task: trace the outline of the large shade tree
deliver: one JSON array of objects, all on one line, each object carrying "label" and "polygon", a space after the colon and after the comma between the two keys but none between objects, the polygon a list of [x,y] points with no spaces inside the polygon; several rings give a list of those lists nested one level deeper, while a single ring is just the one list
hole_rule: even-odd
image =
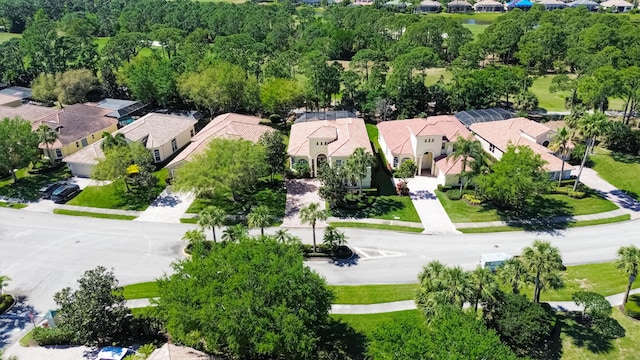
[{"label": "large shade tree", "polygon": [[12,118],[4,117],[0,123],[0,152],[0,170],[10,173],[15,184],[18,180],[16,175],[15,170],[26,166],[36,158],[38,143],[39,142],[38,135],[32,131],[31,123],[18,117]]},{"label": "large shade tree", "polygon": [[174,272],[158,281],[160,296],[158,306],[159,314],[166,322],[167,331],[176,341],[213,353],[221,353],[240,359],[276,358],[299,359],[317,359],[321,340],[321,332],[330,321],[329,312],[333,297],[324,280],[314,272],[303,265],[303,259],[298,247],[282,244],[266,237],[263,241],[248,239],[218,247],[213,251],[206,252],[178,262],[173,265]]}]

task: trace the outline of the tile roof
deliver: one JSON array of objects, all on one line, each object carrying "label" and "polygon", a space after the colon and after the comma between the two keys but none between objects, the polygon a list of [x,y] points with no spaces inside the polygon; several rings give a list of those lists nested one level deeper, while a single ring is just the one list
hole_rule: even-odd
[{"label": "tile roof", "polygon": [[345,118],[334,120],[325,120],[292,124],[288,149],[289,156],[309,156],[309,139],[312,138],[331,140],[327,146],[327,157],[337,156],[344,157],[350,156],[356,148],[363,147],[367,152],[373,153],[371,146],[363,119],[357,118]]},{"label": "tile roof", "polygon": [[19,97],[12,96],[10,95],[0,94],[0,105],[4,105],[23,100]]},{"label": "tile roof", "polygon": [[[547,162],[544,168],[548,171],[560,171],[562,166],[562,160],[557,157],[547,148],[522,135],[525,134],[535,137],[542,134],[550,129],[544,125],[525,118],[516,118],[507,120],[473,124],[469,127],[476,135],[484,139],[495,146],[502,151],[505,152],[509,144],[529,146],[535,153],[540,154],[541,158]],[[571,166],[565,163],[565,170],[570,170]]]},{"label": "tile roof", "polygon": [[12,118],[15,117],[19,117],[32,123],[42,119],[43,118],[61,111],[60,109],[56,108],[40,106],[36,105],[26,104],[16,107],[0,106],[0,118],[8,117]]},{"label": "tile roof", "polygon": [[456,117],[449,115],[444,115],[440,116],[433,116],[426,119],[422,118],[382,122],[377,125],[380,135],[392,153],[399,155],[412,154],[414,153],[413,147],[411,143],[411,134],[418,136],[431,135],[436,135],[445,136],[448,141],[455,141],[458,136],[469,137],[471,133],[460,123]]},{"label": "tile roof", "polygon": [[268,132],[274,131],[274,129],[268,126],[260,124],[261,119],[258,117],[231,113],[227,113],[216,117],[191,139],[191,143],[166,166],[171,167],[182,161],[190,161],[194,155],[201,153],[207,149],[211,140],[215,138],[240,139],[248,140],[254,142],[258,142],[261,136]]},{"label": "tile roof", "polygon": [[[194,126],[197,121],[194,119],[180,116],[150,113],[136,121],[114,132],[113,135],[120,133],[124,135],[129,141],[140,141],[147,137],[145,144],[147,148],[153,148],[165,144],[179,134]],[[73,154],[65,157],[63,161],[68,163],[95,164],[105,156],[101,148],[102,138],[94,143],[87,146]],[[116,119],[108,118],[114,121]]]},{"label": "tile roof", "polygon": [[[455,174],[460,174],[462,171],[462,157],[455,160],[446,156],[447,155],[443,155],[437,158],[436,157],[435,165],[439,168],[441,172],[448,175]],[[469,158],[466,165],[466,170],[470,171],[471,169],[468,163],[474,159]]]},{"label": "tile roof", "polygon": [[89,135],[117,124],[117,120],[106,116],[110,111],[89,106],[82,104],[76,104],[67,107],[62,110],[41,119],[32,123],[32,127],[34,130],[43,124],[50,127],[58,132],[58,138],[54,144],[49,148],[59,148],[84,138]]}]

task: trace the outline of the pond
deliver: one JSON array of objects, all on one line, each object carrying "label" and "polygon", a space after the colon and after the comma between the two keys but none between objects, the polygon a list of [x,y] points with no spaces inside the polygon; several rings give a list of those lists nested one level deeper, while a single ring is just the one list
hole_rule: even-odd
[{"label": "pond", "polygon": [[485,20],[469,19],[462,19],[461,22],[462,24],[477,25],[491,25],[492,23],[492,21]]}]

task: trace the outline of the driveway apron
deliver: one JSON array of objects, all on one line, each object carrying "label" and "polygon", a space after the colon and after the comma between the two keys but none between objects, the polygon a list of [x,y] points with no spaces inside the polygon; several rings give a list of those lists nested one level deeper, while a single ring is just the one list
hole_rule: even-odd
[{"label": "driveway apron", "polygon": [[[416,176],[408,181],[408,185],[410,190],[410,196],[423,225],[425,229],[422,233],[429,234],[454,234],[459,233],[449,218],[446,212],[435,194],[435,190],[438,184],[437,178],[421,176]],[[393,181],[399,181],[397,178]]]}]

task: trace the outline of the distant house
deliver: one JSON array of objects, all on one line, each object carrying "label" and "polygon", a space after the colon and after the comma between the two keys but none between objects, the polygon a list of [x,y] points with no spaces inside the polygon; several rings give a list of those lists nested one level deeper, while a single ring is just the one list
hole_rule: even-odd
[{"label": "distant house", "polygon": [[35,131],[40,125],[46,125],[57,132],[57,140],[51,145],[42,144],[38,145],[49,159],[59,160],[72,154],[88,146],[101,139],[102,133],[107,132],[111,133],[117,130],[117,120],[106,116],[110,110],[100,109],[95,107],[82,104],[74,104],[32,123],[32,126]]},{"label": "distant house", "polygon": [[276,131],[268,126],[260,124],[261,119],[259,117],[243,115],[232,113],[227,113],[216,117],[194,136],[191,139],[190,144],[173,159],[166,167],[172,172],[186,162],[190,161],[195,155],[204,152],[208,147],[210,142],[215,138],[236,139],[242,139],[251,141],[255,143],[266,133]]},{"label": "distant house", "polygon": [[546,10],[558,10],[566,8],[567,6],[568,5],[563,2],[558,0],[538,0],[537,3],[544,5]]},{"label": "distant house", "polygon": [[419,13],[438,13],[442,10],[442,6],[439,2],[430,0],[426,0],[421,2],[420,3],[414,10],[414,12]]},{"label": "distant house", "polygon": [[477,139],[482,143],[483,149],[499,160],[506,151],[509,144],[516,146],[521,145],[528,146],[546,162],[545,168],[553,179],[558,179],[559,175],[563,179],[569,178],[572,170],[571,165],[565,164],[564,170],[561,174],[562,164],[562,160],[554,155],[552,151],[547,148],[556,132],[543,124],[524,118],[514,118],[505,120],[472,124],[469,129],[475,134]]},{"label": "distant house", "polygon": [[[195,135],[195,125],[197,121],[191,118],[165,114],[149,113],[138,120],[114,132],[113,135],[123,134],[128,142],[141,142],[151,153],[156,164],[165,161],[189,143],[191,137]],[[100,158],[105,158],[101,146],[103,139],[100,140],[63,160],[75,176],[84,177],[90,177],[94,167]]]},{"label": "distant house", "polygon": [[0,106],[15,107],[22,105],[22,104],[32,97],[32,92],[30,88],[16,86],[5,88],[0,90]]},{"label": "distant house", "polygon": [[389,1],[384,4],[385,7],[393,9],[393,10],[398,12],[402,12],[406,11],[409,6],[411,6],[411,3],[406,1],[400,0],[391,0],[393,1]]},{"label": "distant house", "polygon": [[[358,148],[364,148],[366,152],[373,153],[364,122],[361,118],[347,118],[343,119],[315,121],[292,124],[288,148],[288,152],[292,169],[296,163],[305,163],[309,165],[312,177],[317,176],[317,170],[320,165],[327,163],[331,166],[340,166],[345,164],[348,157]],[[363,187],[370,187],[371,179],[371,169],[369,169],[367,177],[363,181]]]},{"label": "distant house", "polygon": [[597,2],[589,0],[576,0],[578,1],[574,1],[567,4],[568,7],[576,8],[577,7],[582,6],[586,7],[589,11],[597,11],[599,7],[599,5]]},{"label": "distant house", "polygon": [[503,12],[504,10],[504,5],[501,3],[497,1],[493,0],[482,0],[474,4],[474,11],[477,12]]},{"label": "distant house", "polygon": [[519,9],[525,11],[527,11],[533,7],[534,3],[529,0],[514,0],[505,4],[507,10]]},{"label": "distant house", "polygon": [[453,116],[444,115],[424,118],[391,121],[379,123],[377,127],[379,131],[378,140],[381,150],[388,162],[390,168],[395,169],[403,162],[410,159],[414,161],[418,168],[418,175],[437,176],[443,185],[453,185],[458,184],[459,175],[462,170],[461,162],[450,160],[445,157],[453,151],[453,143],[458,137],[469,138],[472,133]]},{"label": "distant house", "polygon": [[7,117],[11,118],[18,117],[33,123],[42,119],[47,116],[60,112],[61,110],[57,108],[48,107],[28,104],[18,106],[14,107],[0,106],[0,119]]},{"label": "distant house", "polygon": [[447,4],[447,12],[450,13],[458,13],[469,12],[473,10],[473,8],[471,4],[465,1],[461,0],[453,0]]},{"label": "distant house", "polygon": [[118,119],[120,128],[134,121],[132,116],[137,115],[144,115],[140,112],[147,106],[137,101],[106,98],[95,104],[96,107],[104,109],[112,110],[107,116]]},{"label": "distant house", "polygon": [[623,0],[607,0],[609,1],[601,2],[600,6],[605,9],[610,9],[615,13],[625,13],[631,11],[633,8],[633,4]]}]

